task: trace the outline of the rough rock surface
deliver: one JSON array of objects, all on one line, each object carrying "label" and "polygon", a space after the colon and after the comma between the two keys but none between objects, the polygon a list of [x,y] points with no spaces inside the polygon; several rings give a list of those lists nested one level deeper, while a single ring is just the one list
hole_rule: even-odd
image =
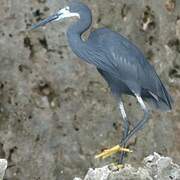
[{"label": "rough rock surface", "polygon": [[7,170],[7,160],[5,159],[0,159],[0,180],[4,180],[3,179],[5,173],[6,168]]},{"label": "rough rock surface", "polygon": [[[68,46],[65,34],[68,27],[73,21],[67,19],[61,22],[49,24],[46,28],[40,28],[34,31],[28,31],[31,25],[67,4],[66,0],[0,0],[0,7],[0,130],[0,158],[8,159],[9,165],[4,178],[11,180],[68,180],[76,176],[83,176],[89,167],[96,167],[112,161],[111,159],[104,161],[96,161],[93,156],[102,149],[115,145],[120,141],[122,130],[121,120],[116,103],[110,92],[106,83],[91,65],[86,64],[74,55]],[[168,113],[161,113],[153,111],[150,121],[136,138],[132,139],[128,147],[135,151],[126,158],[127,162],[138,163],[147,155],[155,151],[171,157],[175,162],[180,162],[180,54],[180,0],[160,0],[156,1],[150,0],[111,0],[107,1],[101,0],[81,0],[89,5],[93,12],[93,22],[92,29],[105,26],[119,32],[128,37],[141,48],[147,58],[155,67],[162,80],[168,87],[175,101],[173,111]],[[134,98],[125,98],[128,115],[132,125],[141,115],[141,111]]]},{"label": "rough rock surface", "polygon": [[144,159],[144,165],[143,167],[135,168],[128,164],[126,164],[124,168],[119,170],[113,170],[108,166],[100,167],[102,168],[89,169],[84,179],[78,178],[74,178],[74,180],[155,180],[153,179],[162,180],[180,180],[180,166],[172,162],[172,159],[169,157],[165,157],[161,156],[157,153],[153,153],[155,154],[149,156]]}]

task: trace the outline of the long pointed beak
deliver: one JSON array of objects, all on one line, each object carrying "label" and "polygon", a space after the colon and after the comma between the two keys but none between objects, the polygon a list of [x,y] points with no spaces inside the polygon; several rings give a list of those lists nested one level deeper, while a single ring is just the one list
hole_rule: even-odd
[{"label": "long pointed beak", "polygon": [[36,24],[32,25],[31,29],[33,30],[41,26],[43,26],[50,22],[55,20],[59,18],[61,14],[56,13],[56,14],[53,15],[48,17],[48,18],[45,19]]},{"label": "long pointed beak", "polygon": [[69,7],[68,6],[65,8],[61,9],[55,13],[56,14],[50,16],[46,19],[43,20],[36,24],[32,25],[31,30],[35,29],[41,26],[43,26],[50,22],[54,21],[58,21],[65,18],[70,17],[76,16],[80,18],[80,15],[77,13],[73,13],[69,11]]}]

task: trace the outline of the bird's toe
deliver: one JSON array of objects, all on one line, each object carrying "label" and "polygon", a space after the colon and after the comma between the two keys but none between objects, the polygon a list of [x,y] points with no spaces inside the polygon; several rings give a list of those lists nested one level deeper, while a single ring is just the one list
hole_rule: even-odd
[{"label": "bird's toe", "polygon": [[117,145],[113,147],[108,149],[102,150],[104,151],[100,153],[95,156],[95,159],[99,158],[104,159],[116,153],[123,152],[132,152],[132,151],[126,148],[121,147],[118,145]]},{"label": "bird's toe", "polygon": [[116,171],[120,170],[124,168],[124,164],[114,163],[112,163],[108,165],[108,168],[112,171]]}]

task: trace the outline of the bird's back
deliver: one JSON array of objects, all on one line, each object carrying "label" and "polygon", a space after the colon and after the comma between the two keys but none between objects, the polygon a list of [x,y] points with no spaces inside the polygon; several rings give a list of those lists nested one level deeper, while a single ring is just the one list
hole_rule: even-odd
[{"label": "bird's back", "polygon": [[141,51],[131,42],[126,38],[118,33],[112,31],[106,28],[100,28],[90,34],[88,42],[89,46],[94,48],[90,50],[95,53],[91,56],[92,60],[97,67],[98,70],[108,83],[112,90],[119,91],[126,89],[124,92],[119,92],[120,94],[124,93],[129,94],[128,91],[139,91],[144,99],[154,104],[156,108],[166,110],[171,109],[172,99],[155,71],[153,66],[148,62]]}]

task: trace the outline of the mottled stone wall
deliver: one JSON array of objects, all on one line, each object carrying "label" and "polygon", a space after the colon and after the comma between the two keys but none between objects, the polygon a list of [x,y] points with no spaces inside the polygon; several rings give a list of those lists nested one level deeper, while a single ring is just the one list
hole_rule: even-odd
[{"label": "mottled stone wall", "polygon": [[[68,46],[65,34],[68,27],[73,20],[68,20],[57,23],[50,24],[46,27],[33,31],[27,31],[32,24],[46,17],[68,2],[60,0],[0,0],[0,7],[0,130],[0,158],[7,158],[9,165],[6,174],[6,179],[11,180],[47,180],[68,180],[75,176],[83,176],[88,168],[113,161],[111,159],[101,162],[95,161],[94,156],[100,150],[119,143],[122,131],[121,119],[114,100],[106,84],[94,67],[79,60],[72,52]],[[129,146],[134,152],[128,156],[127,161],[136,164],[142,160],[144,156],[155,151],[172,157],[175,162],[180,162],[180,50],[180,1],[166,0],[141,0],[137,1],[131,0],[111,0],[107,1],[101,0],[85,0],[92,10],[94,19],[92,27],[96,28],[106,26],[127,36],[141,48],[145,55],[155,67],[162,80],[167,84],[174,99],[175,104],[172,112],[166,113],[153,112],[150,120],[138,137],[132,139]],[[134,98],[125,98],[127,111],[132,124],[142,114]]]}]

